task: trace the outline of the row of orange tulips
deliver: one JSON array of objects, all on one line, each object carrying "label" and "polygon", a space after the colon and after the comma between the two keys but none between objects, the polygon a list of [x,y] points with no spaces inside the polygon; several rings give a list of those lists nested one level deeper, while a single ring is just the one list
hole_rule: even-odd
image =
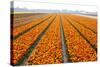
[{"label": "row of orange tulips", "polygon": [[[34,42],[42,31],[45,29],[50,22],[50,21],[48,23],[48,20],[46,21],[32,29],[18,38],[15,40],[13,40],[12,49],[12,63],[15,64],[19,61],[26,52],[31,45],[33,42],[34,44]],[[51,17],[50,19],[51,20],[55,17]]]},{"label": "row of orange tulips", "polygon": [[96,49],[97,47],[97,43],[96,45],[97,39],[97,34],[94,33],[90,30],[84,27],[76,22],[75,22],[72,20],[71,20],[73,25],[86,37],[90,42],[93,46],[95,46]]},{"label": "row of orange tulips", "polygon": [[96,32],[97,32],[97,19],[93,19],[81,16],[75,15],[68,15],[69,17],[77,21],[83,25],[87,27]]},{"label": "row of orange tulips", "polygon": [[13,29],[12,36],[13,34],[13,38],[14,37],[26,30],[39,23],[43,20],[51,16],[49,15],[46,16],[37,20],[33,22],[31,22],[27,24],[17,28]]},{"label": "row of orange tulips", "polygon": [[[83,39],[83,38],[76,30],[68,21],[66,21],[65,17],[64,19],[62,15],[62,21],[64,29],[65,36],[66,44],[68,48],[68,51],[70,56],[70,60],[72,60],[72,62],[79,62],[92,61],[96,61],[97,57],[96,55],[96,51],[92,48],[91,49],[90,44],[87,43],[85,39]],[[85,30],[83,29],[81,30],[79,31],[81,31]],[[77,24],[78,30],[79,28]],[[88,32],[88,30],[85,31]]]},{"label": "row of orange tulips", "polygon": [[60,29],[60,18],[61,17],[57,16],[55,21],[53,22],[44,35],[36,47],[27,61],[26,64],[30,65],[33,64],[49,64],[62,63],[62,51],[61,44]]}]

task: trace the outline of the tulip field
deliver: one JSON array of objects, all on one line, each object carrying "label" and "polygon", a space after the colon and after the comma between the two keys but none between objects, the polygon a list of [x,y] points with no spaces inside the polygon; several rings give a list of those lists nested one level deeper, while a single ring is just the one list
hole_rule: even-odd
[{"label": "tulip field", "polygon": [[51,64],[69,63],[84,62],[90,62],[97,61],[97,47],[98,49],[97,42],[97,19],[95,18],[86,17],[75,14],[54,13],[48,14],[43,13],[45,14],[39,13],[41,14],[35,13],[37,14],[12,14],[11,17],[12,21],[11,19],[11,64],[15,66],[20,65],[34,65]]}]

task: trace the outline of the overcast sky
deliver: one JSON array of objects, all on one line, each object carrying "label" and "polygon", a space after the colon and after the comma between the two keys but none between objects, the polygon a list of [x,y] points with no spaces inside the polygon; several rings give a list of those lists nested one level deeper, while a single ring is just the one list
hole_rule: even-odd
[{"label": "overcast sky", "polygon": [[92,12],[96,12],[97,10],[97,6],[96,5],[97,3],[96,2],[98,1],[94,0],[15,0],[14,3],[14,8],[18,7],[21,8],[34,9],[52,9],[50,10],[56,9],[63,10],[61,9],[74,10],[78,10]]}]

